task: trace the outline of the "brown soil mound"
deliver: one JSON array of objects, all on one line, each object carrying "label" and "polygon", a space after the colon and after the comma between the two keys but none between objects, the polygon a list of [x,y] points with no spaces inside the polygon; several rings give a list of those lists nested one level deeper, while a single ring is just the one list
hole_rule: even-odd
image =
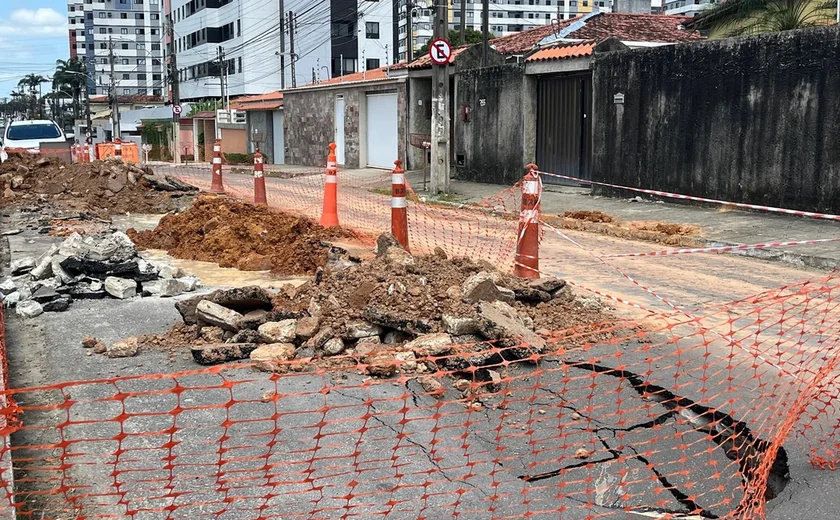
[{"label": "brown soil mound", "polygon": [[329,248],[321,241],[334,239],[356,237],[351,232],[336,228],[326,229],[308,219],[271,211],[262,207],[221,197],[204,195],[198,198],[188,210],[182,213],[164,216],[155,230],[138,232],[131,228],[127,233],[139,248],[163,249],[176,258],[213,262],[223,267],[235,267],[241,270],[269,270],[277,274],[311,274],[326,263]]},{"label": "brown soil mound", "polygon": [[633,222],[628,222],[627,225],[637,230],[652,231],[673,236],[683,236],[692,237],[701,235],[701,230],[698,226],[674,224],[654,221],[635,221]]},{"label": "brown soil mound", "polygon": [[564,211],[563,217],[592,222],[605,222],[607,223],[616,221],[613,217],[600,211],[589,211],[584,210],[580,211]]},{"label": "brown soil mound", "polygon": [[120,213],[165,213],[179,208],[189,203],[191,191],[180,183],[174,186],[160,187],[170,179],[163,176],[157,176],[148,168],[142,169],[132,164],[114,160],[69,164],[59,159],[25,154],[11,154],[8,160],[0,165],[0,189],[5,189],[4,196],[5,202],[20,202],[53,203],[80,211],[85,211],[101,216]]}]

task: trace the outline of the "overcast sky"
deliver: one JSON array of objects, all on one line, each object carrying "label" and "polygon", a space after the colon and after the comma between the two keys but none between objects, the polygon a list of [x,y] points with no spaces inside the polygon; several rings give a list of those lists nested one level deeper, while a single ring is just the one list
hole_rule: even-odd
[{"label": "overcast sky", "polygon": [[54,71],[56,59],[69,59],[69,49],[66,0],[0,0],[0,98],[8,97],[10,92],[15,88],[20,78],[29,73],[37,73],[50,77]]}]

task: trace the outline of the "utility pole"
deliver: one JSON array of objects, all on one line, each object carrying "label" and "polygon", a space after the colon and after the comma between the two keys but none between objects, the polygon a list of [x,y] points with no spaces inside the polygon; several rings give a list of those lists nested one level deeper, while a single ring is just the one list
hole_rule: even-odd
[{"label": "utility pole", "polygon": [[483,36],[482,59],[482,66],[487,68],[488,62],[488,46],[489,24],[489,0],[483,0],[482,13],[482,30]]},{"label": "utility pole", "polygon": [[289,20],[290,46],[290,56],[291,74],[291,78],[292,88],[296,88],[296,70],[295,63],[296,59],[295,48],[295,16],[293,11],[289,11]]},{"label": "utility pole", "polygon": [[113,42],[110,36],[108,45],[109,49],[110,77],[110,90],[112,97],[112,116],[113,122],[112,135],[112,139],[121,138],[120,121],[119,106],[115,78],[115,59],[113,49]]},{"label": "utility pole", "polygon": [[[179,73],[177,65],[177,55],[173,39],[170,55],[170,62],[169,77],[171,84],[173,111],[173,159],[176,164],[181,164],[180,143],[180,113],[173,108],[180,105],[180,96]],[[173,28],[171,19],[167,24],[167,29],[172,36]]]},{"label": "utility pole", "polygon": [[[450,125],[449,102],[449,68],[447,63],[446,65],[433,65],[432,136],[432,161],[430,169],[430,190],[432,194],[449,193],[450,177]],[[446,38],[448,33],[448,0],[438,0],[434,26],[434,38]]]},{"label": "utility pole", "polygon": [[284,0],[279,0],[280,35],[280,59],[281,81],[281,90],[285,90],[285,35]]},{"label": "utility pole", "polygon": [[461,22],[460,33],[460,44],[466,44],[465,36],[466,37],[465,29],[466,29],[466,0],[460,0],[460,18]]},{"label": "utility pole", "polygon": [[412,12],[414,4],[410,2],[406,2],[406,9],[406,55],[407,63],[410,63],[413,59],[413,41],[412,18]]},{"label": "utility pole", "polygon": [[85,86],[86,100],[86,105],[85,109],[86,115],[86,141],[88,145],[92,144],[92,124],[90,106],[90,92],[86,82]]}]

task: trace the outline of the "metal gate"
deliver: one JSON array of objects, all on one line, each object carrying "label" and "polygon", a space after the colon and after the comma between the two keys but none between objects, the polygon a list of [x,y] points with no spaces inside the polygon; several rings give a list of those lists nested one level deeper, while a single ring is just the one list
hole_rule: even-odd
[{"label": "metal gate", "polygon": [[[537,165],[544,171],[591,180],[592,129],[591,124],[592,90],[591,73],[586,74],[555,76],[540,79],[538,85],[537,131],[536,155]],[[545,177],[544,182],[564,182],[552,177]]]}]

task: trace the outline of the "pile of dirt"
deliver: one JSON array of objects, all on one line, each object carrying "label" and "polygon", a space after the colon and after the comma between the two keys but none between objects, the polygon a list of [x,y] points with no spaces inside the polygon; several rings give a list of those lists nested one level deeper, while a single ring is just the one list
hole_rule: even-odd
[{"label": "pile of dirt", "polygon": [[642,240],[683,247],[698,247],[704,244],[697,239],[702,236],[702,229],[698,226],[655,221],[624,221],[600,211],[582,210],[578,211],[567,211],[559,215],[543,214],[541,218],[549,224],[559,228],[593,232],[629,239]]},{"label": "pile of dirt", "polygon": [[591,222],[614,222],[615,220],[613,217],[600,211],[590,211],[582,210],[580,211],[565,211],[562,217]]},{"label": "pile of dirt", "polygon": [[168,254],[177,258],[213,262],[223,267],[234,267],[244,271],[269,270],[276,274],[312,274],[327,262],[329,250],[328,240],[356,237],[353,233],[339,228],[326,229],[309,219],[272,211],[266,208],[222,197],[205,195],[199,197],[186,212],[164,216],[155,230],[139,232],[130,228],[127,233],[140,248],[166,250]]},{"label": "pile of dirt", "polygon": [[0,187],[4,188],[3,197],[6,203],[14,202],[44,204],[56,204],[102,216],[121,213],[165,213],[188,205],[197,189],[170,177],[156,174],[150,169],[113,159],[83,163],[66,164],[62,159],[25,154],[12,154],[8,160],[0,165]]},{"label": "pile of dirt", "polygon": [[641,231],[650,231],[672,236],[696,237],[701,235],[701,228],[693,225],[677,224],[653,221],[633,221],[626,224],[632,228]]}]

